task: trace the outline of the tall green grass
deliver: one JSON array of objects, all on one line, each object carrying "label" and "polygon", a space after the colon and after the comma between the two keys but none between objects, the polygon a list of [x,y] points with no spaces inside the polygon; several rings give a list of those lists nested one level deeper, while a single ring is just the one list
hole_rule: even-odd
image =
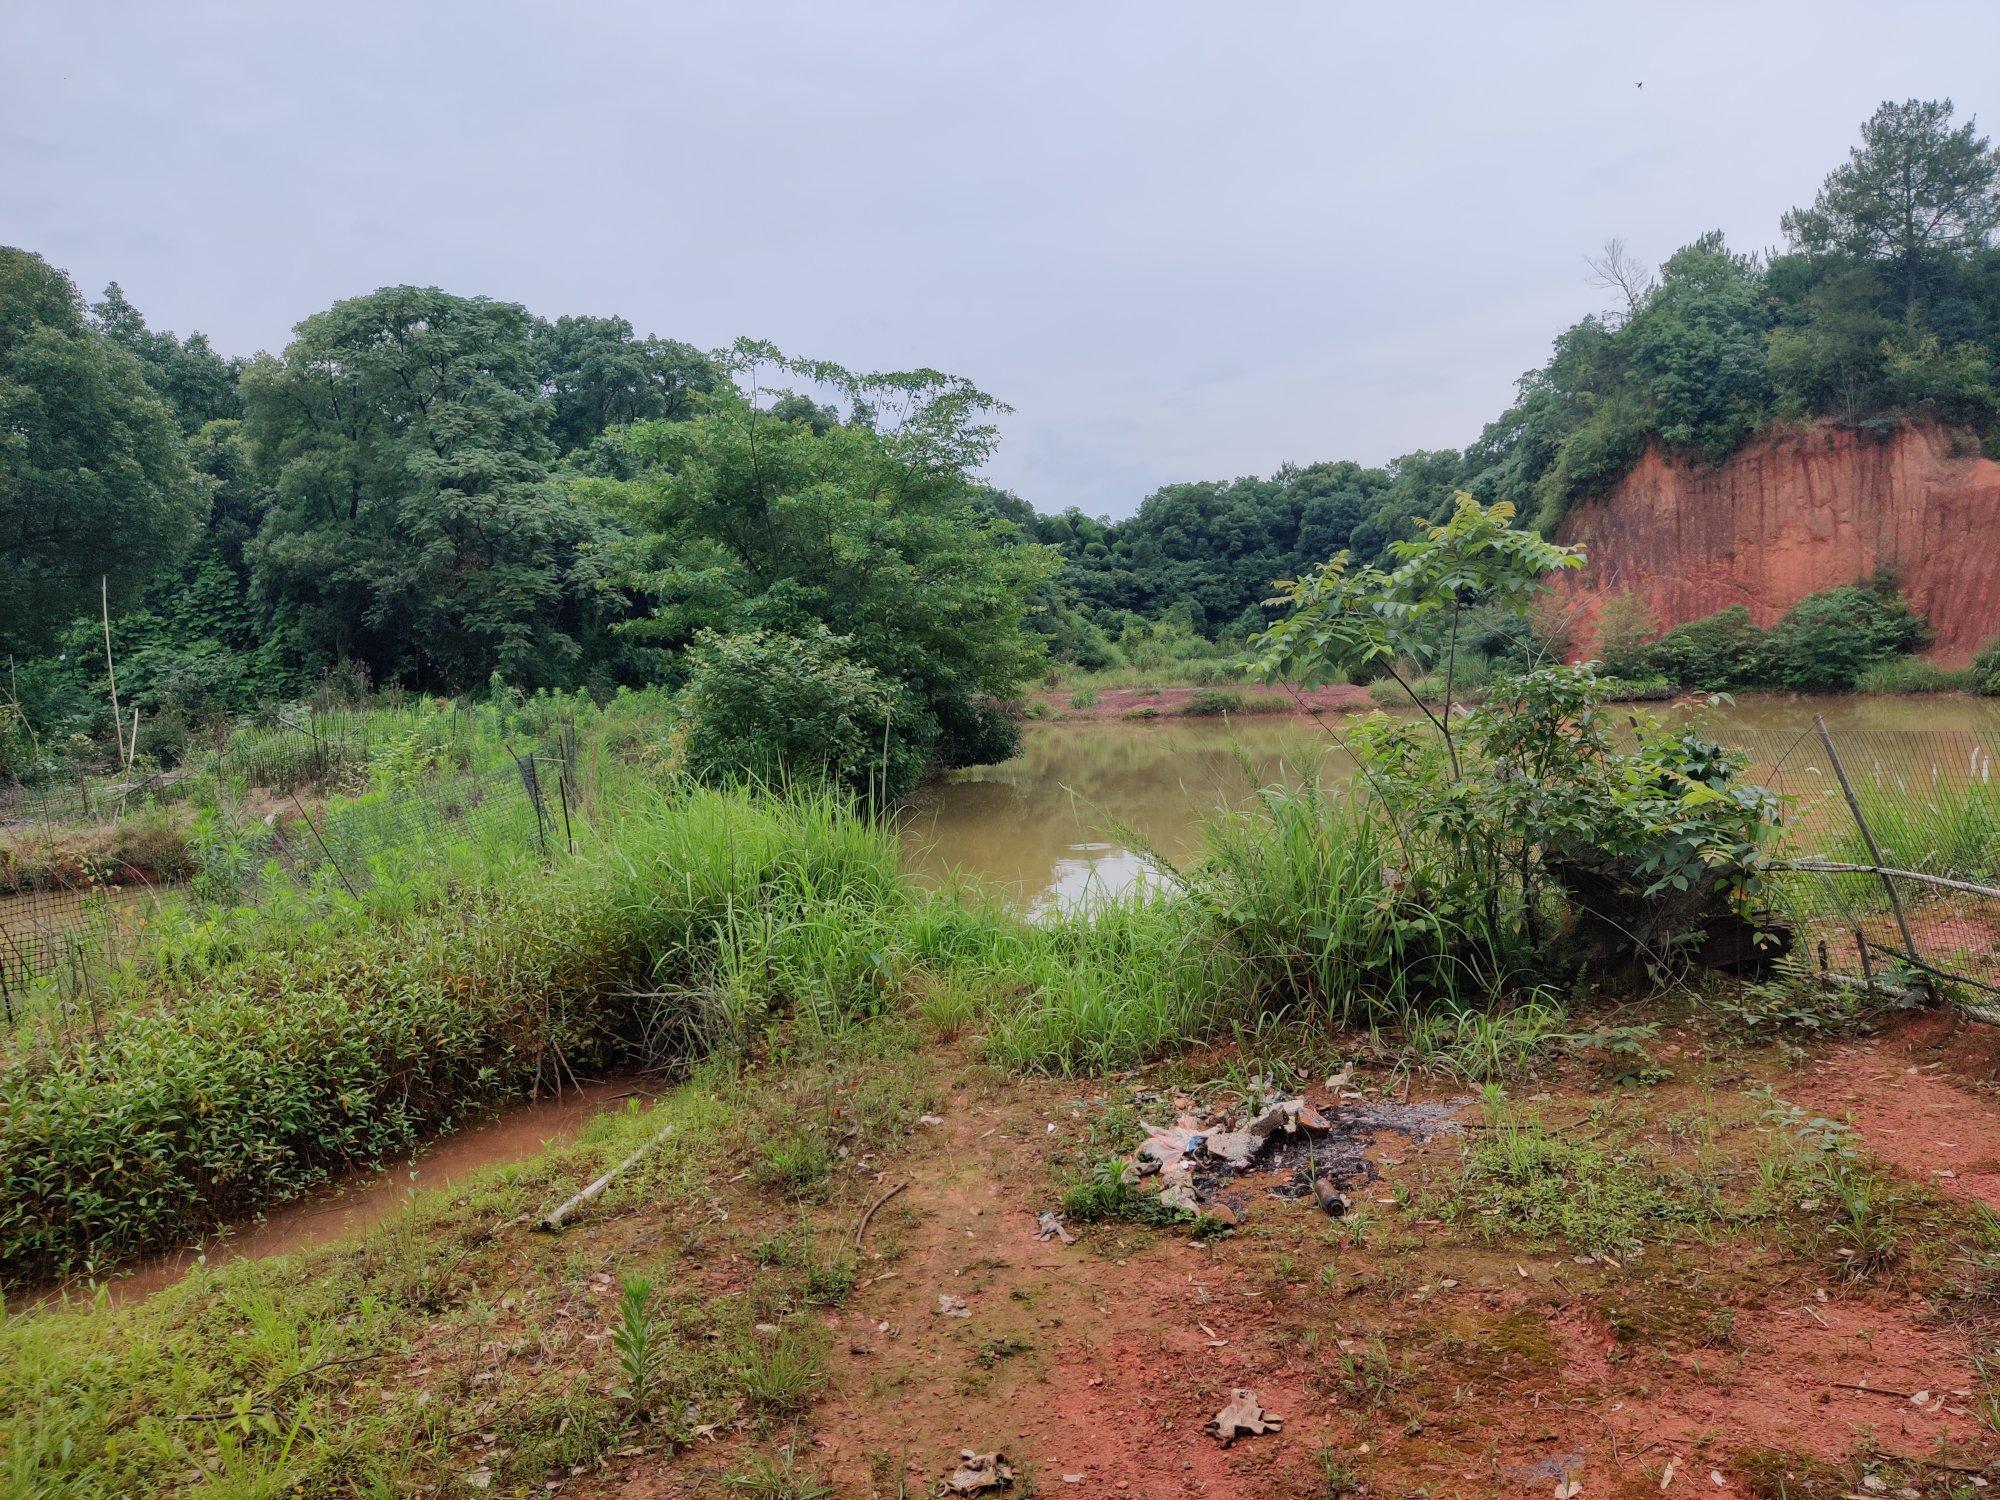
[{"label": "tall green grass", "polygon": [[1366,797],[1343,789],[1329,790],[1310,778],[1262,790],[1246,810],[1213,814],[1206,826],[1202,859],[1180,876],[1189,906],[1214,937],[1241,955],[1257,1010],[1308,1013],[1316,1019],[1343,1026],[1418,1013],[1443,1003],[1461,1008],[1505,991],[1528,956],[1517,952],[1512,934],[1488,915],[1511,910],[1512,893],[1462,890],[1440,899],[1449,878],[1419,830],[1401,834]]},{"label": "tall green grass", "polygon": [[407,1147],[473,1109],[631,1056],[639,1047],[671,1058],[755,1029],[757,1014],[732,1007],[732,997],[801,1008],[829,1026],[889,1004],[899,977],[876,938],[904,897],[892,836],[825,798],[778,802],[749,795],[688,789],[623,822],[615,838],[545,873],[521,864],[387,921],[315,915],[310,936],[245,952],[222,943],[197,962],[190,935],[148,1003],[113,1015],[102,1032],[67,1051],[18,1057],[0,1078],[0,1279],[63,1274],[96,1266],[313,1187],[342,1169]]},{"label": "tall green grass", "polygon": [[1216,1033],[1245,1005],[1239,960],[1191,915],[1183,902],[1172,894],[1155,890],[1092,905],[1087,912],[1054,915],[1035,928],[1018,924],[996,929],[971,965],[989,999],[988,1053],[997,1061],[1017,1070],[1072,1074],[1128,1067]]}]

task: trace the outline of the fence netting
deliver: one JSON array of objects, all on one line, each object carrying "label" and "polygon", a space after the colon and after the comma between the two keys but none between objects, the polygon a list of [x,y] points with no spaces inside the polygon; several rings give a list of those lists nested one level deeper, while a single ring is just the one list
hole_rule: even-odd
[{"label": "fence netting", "polygon": [[1835,729],[1816,717],[1794,731],[1723,734],[1724,740],[1750,758],[1746,776],[1779,794],[1784,818],[1778,848],[1786,868],[1775,879],[1774,903],[1795,929],[1799,956],[1815,966],[1873,981],[1898,965],[1977,992],[1983,1004],[2000,993],[2000,784],[1994,777],[2000,754],[2000,724],[1950,729]]},{"label": "fence netting", "polygon": [[[573,850],[582,812],[574,731],[563,727],[542,745],[483,768],[439,767],[387,787],[317,803],[297,790],[263,794],[269,808],[260,818],[246,805],[215,814],[233,826],[203,845],[189,895],[205,900],[253,904],[271,895],[274,884],[364,893],[385,870],[406,868],[449,851],[490,850],[497,859],[526,849],[547,857]],[[82,848],[142,847],[179,789],[172,778],[116,786],[62,785],[13,795],[0,806],[0,824],[14,839],[42,845],[46,856],[13,871],[0,891],[0,1015],[11,1025],[31,988],[56,986],[66,1006],[87,999],[94,975],[129,959],[162,900],[172,898],[171,871],[94,852],[73,856],[60,852],[72,843]]]}]

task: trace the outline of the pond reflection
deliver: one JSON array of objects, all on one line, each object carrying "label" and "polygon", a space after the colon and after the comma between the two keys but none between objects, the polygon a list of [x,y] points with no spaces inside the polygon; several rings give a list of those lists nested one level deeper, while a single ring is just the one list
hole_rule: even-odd
[{"label": "pond reflection", "polygon": [[[1253,716],[1231,720],[1186,719],[1029,725],[1020,756],[1003,764],[961,772],[920,794],[903,816],[906,864],[922,877],[938,881],[957,871],[999,891],[1028,913],[1075,909],[1149,879],[1166,879],[1147,852],[1178,865],[1199,848],[1201,823],[1215,808],[1243,806],[1255,789],[1285,775],[1345,779],[1354,767],[1335,737],[1346,721],[1330,718],[1331,734],[1305,719]],[[1824,714],[1835,729],[1965,728],[1996,723],[1992,702],[1950,695],[1915,698],[1809,698],[1759,695],[1724,704],[1651,705],[1658,716],[1688,718],[1725,741],[1761,748],[1782,734],[1809,734],[1814,713]]]}]

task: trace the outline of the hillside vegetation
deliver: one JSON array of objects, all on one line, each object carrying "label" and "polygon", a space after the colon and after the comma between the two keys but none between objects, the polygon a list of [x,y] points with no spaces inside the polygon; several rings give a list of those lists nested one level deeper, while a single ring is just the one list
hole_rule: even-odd
[{"label": "hillside vegetation", "polygon": [[[1012,742],[992,706],[1053,662],[1084,670],[1181,668],[1262,628],[1272,588],[1343,550],[1368,563],[1465,490],[1547,530],[1574,502],[1612,487],[1648,446],[1714,463],[1775,421],[1940,422],[1993,452],[2000,441],[2000,155],[1943,101],[1884,104],[1811,204],[1783,214],[1784,249],[1747,255],[1704,233],[1651,271],[1613,242],[1593,264],[1612,305],[1557,335],[1549,361],[1521,378],[1516,401],[1463,450],[1412,453],[1380,467],[1339,460],[1286,466],[1271,476],[1167,485],[1122,522],[1047,514],[980,481],[999,403],[962,380],[926,370],[863,376],[748,340],[709,354],[606,315],[546,318],[517,305],[415,286],[385,287],[304,317],[283,349],[242,359],[150,327],[115,284],[89,306],[61,272],[27,249],[0,250],[0,527],[12,540],[0,562],[0,648],[12,661],[0,714],[0,775],[48,771],[98,746],[130,759],[132,711],[144,755],[171,763],[202,725],[342,673],[426,692],[683,684],[694,667],[833,675],[844,697],[820,708],[843,742],[889,724],[892,793],[927,768],[991,760]],[[106,609],[126,717],[114,733],[103,664]]]}]

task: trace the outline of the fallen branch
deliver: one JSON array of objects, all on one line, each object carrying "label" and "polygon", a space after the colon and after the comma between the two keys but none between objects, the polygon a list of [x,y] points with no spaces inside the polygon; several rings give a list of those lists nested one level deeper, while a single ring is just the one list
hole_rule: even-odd
[{"label": "fallen branch", "polygon": [[2000,888],[1904,869],[1877,865],[1829,861],[1813,859],[1786,862],[1778,867],[1804,872],[1830,874],[1861,874],[1906,879],[1946,889],[2000,899]]},{"label": "fallen branch", "polygon": [[537,1221],[537,1227],[550,1232],[558,1231],[571,1214],[592,1202],[601,1195],[613,1180],[655,1149],[671,1134],[673,1127],[668,1125],[637,1150]]},{"label": "fallen branch", "polygon": [[1910,1401],[1914,1393],[1887,1389],[1860,1384],[1832,1382],[1832,1388],[1852,1391]]},{"label": "fallen branch", "polygon": [[857,1223],[852,1240],[854,1250],[858,1253],[862,1250],[864,1235],[873,1217],[880,1208],[910,1185],[907,1179],[887,1189],[868,1205]]},{"label": "fallen branch", "polygon": [[1926,1457],[1906,1457],[1881,1450],[1870,1450],[1869,1456],[1874,1459],[1895,1463],[1903,1463],[1950,1473],[1972,1475],[1985,1475],[1991,1472],[1992,1466],[1967,1466]]}]

